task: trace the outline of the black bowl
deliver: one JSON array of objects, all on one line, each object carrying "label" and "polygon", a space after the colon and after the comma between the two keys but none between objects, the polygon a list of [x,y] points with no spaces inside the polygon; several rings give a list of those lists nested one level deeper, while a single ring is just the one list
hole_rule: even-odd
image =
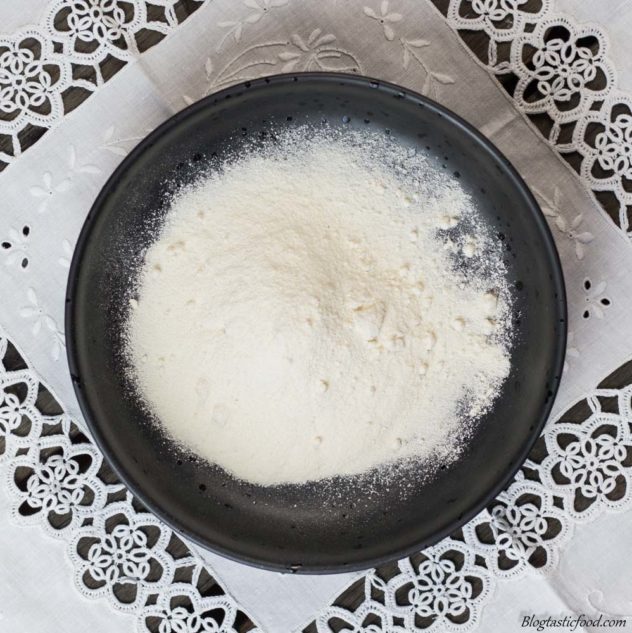
[{"label": "black bowl", "polygon": [[[396,86],[351,75],[310,73],[277,76],[240,84],[203,99],[168,120],[141,142],[118,167],[99,195],[86,220],[74,254],[67,293],[66,330],[70,370],[78,399],[95,440],[117,473],[142,502],[176,530],[213,551],[247,563],[271,569],[316,573],[362,569],[417,551],[440,540],[474,516],[506,486],[537,439],[551,409],[562,369],[566,334],[565,292],[559,260],[549,229],[532,194],[506,158],[469,124],[433,101]],[[483,215],[505,246],[509,279],[514,286],[517,338],[511,354],[512,372],[491,412],[482,419],[463,458],[438,472],[432,480],[409,487],[406,476],[367,495],[362,478],[350,479],[332,497],[331,486],[320,484],[261,487],[235,480],[220,468],[178,453],[148,418],[129,385],[123,370],[121,327],[129,286],[158,219],[165,213],[169,192],[199,174],[199,167],[239,147],[239,138],[255,139],[272,124],[288,126],[327,119],[329,125],[384,130],[459,174],[463,185],[477,201]]]}]

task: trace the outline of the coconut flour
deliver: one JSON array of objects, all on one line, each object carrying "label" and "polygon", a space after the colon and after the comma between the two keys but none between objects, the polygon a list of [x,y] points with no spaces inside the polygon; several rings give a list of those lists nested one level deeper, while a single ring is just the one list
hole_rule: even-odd
[{"label": "coconut flour", "polygon": [[280,134],[275,144],[252,149],[208,174],[175,197],[157,239],[147,252],[130,307],[126,333],[131,372],[143,401],[173,440],[241,479],[258,484],[302,483],[337,476],[356,475],[406,460],[445,462],[458,457],[476,420],[490,407],[509,371],[510,301],[501,254],[484,228],[477,211],[457,179],[387,136],[304,128]]}]

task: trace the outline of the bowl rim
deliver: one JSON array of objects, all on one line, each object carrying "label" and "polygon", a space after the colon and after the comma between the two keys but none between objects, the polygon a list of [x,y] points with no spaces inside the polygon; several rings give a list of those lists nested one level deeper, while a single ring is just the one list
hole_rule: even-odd
[{"label": "bowl rim", "polygon": [[[192,104],[168,118],[139,142],[118,165],[102,187],[88,212],[76,243],[69,271],[65,300],[65,322],[66,352],[72,384],[82,413],[95,443],[120,480],[146,508],[164,522],[167,526],[204,549],[238,562],[262,569],[291,573],[314,574],[344,573],[365,570],[409,556],[439,542],[474,518],[508,486],[539,438],[553,407],[562,375],[567,339],[567,299],[560,257],[550,229],[535,197],[509,159],[474,126],[448,108],[421,94],[388,81],[357,74],[333,72],[299,72],[288,74],[276,74],[238,83],[211,94]],[[106,199],[131,164],[160,137],[194,114],[249,89],[272,85],[284,86],[301,81],[323,81],[383,90],[399,98],[405,98],[443,117],[491,154],[530,209],[532,218],[541,234],[543,251],[550,262],[552,282],[557,294],[555,305],[560,332],[553,355],[553,379],[549,385],[549,397],[544,403],[527,441],[494,486],[478,499],[474,500],[466,511],[427,538],[380,556],[368,557],[360,561],[335,565],[304,565],[297,569],[293,566],[244,554],[211,542],[189,528],[150,497],[129,474],[102,434],[90,401],[82,389],[75,326],[76,296],[82,261],[98,214]]]}]

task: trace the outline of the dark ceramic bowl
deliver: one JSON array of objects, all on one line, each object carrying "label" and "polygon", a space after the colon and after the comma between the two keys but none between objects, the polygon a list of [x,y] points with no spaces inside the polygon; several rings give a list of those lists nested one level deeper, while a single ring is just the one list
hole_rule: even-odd
[{"label": "dark ceramic bowl", "polygon": [[[415,552],[442,539],[477,514],[508,484],[534,444],[550,412],[562,368],[566,334],[565,294],[559,260],[549,229],[532,194],[506,158],[472,126],[433,101],[399,87],[357,76],[312,73],[277,76],[240,84],[203,99],[168,120],[141,142],[118,167],[99,195],[86,220],[74,254],[67,293],[66,330],[70,368],[78,399],[97,444],[125,483],[154,512],[177,531],[209,549],[240,561],[270,569],[316,573],[362,569]],[[255,139],[272,125],[290,126],[325,119],[332,125],[388,131],[401,142],[417,148],[451,172],[459,172],[463,186],[476,200],[485,219],[505,245],[508,274],[514,288],[517,338],[511,354],[512,371],[490,413],[482,419],[465,454],[430,480],[407,489],[407,475],[368,496],[362,477],[342,483],[334,496],[323,484],[259,487],[233,479],[219,467],[180,454],[147,417],[124,376],[121,348],[121,326],[130,282],[153,235],[152,226],[167,211],[166,200],[175,187],[191,181],[205,164],[239,148],[240,138]]]}]

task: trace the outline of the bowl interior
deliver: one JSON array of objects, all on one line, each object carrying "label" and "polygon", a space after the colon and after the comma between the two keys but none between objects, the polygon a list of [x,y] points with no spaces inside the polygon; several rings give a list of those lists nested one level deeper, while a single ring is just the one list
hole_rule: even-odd
[{"label": "bowl interior", "polygon": [[[170,119],[132,152],[103,189],[89,215],[77,247],[71,270],[66,324],[71,370],[80,403],[98,444],[130,488],[166,522],[206,547],[245,562],[276,569],[309,572],[340,571],[367,567],[434,543],[481,510],[515,471],[537,437],[551,407],[560,374],[565,340],[565,299],[559,263],[548,228],[532,196],[504,158],[468,125],[432,102],[398,88],[359,77],[311,74],[277,77],[241,85],[205,99]],[[286,126],[318,122],[325,117],[330,125],[387,131],[401,142],[425,153],[450,173],[456,173],[505,247],[505,257],[515,297],[517,339],[512,351],[512,371],[492,411],[483,418],[463,458],[444,468],[429,483],[417,483],[411,491],[408,476],[367,494],[364,480],[354,479],[335,487],[318,484],[264,488],[237,481],[219,468],[178,453],[149,420],[128,385],[121,355],[121,326],[130,285],[160,216],[166,212],[167,193],[195,178],[201,167],[235,149],[241,138],[256,139],[273,124]]]}]

